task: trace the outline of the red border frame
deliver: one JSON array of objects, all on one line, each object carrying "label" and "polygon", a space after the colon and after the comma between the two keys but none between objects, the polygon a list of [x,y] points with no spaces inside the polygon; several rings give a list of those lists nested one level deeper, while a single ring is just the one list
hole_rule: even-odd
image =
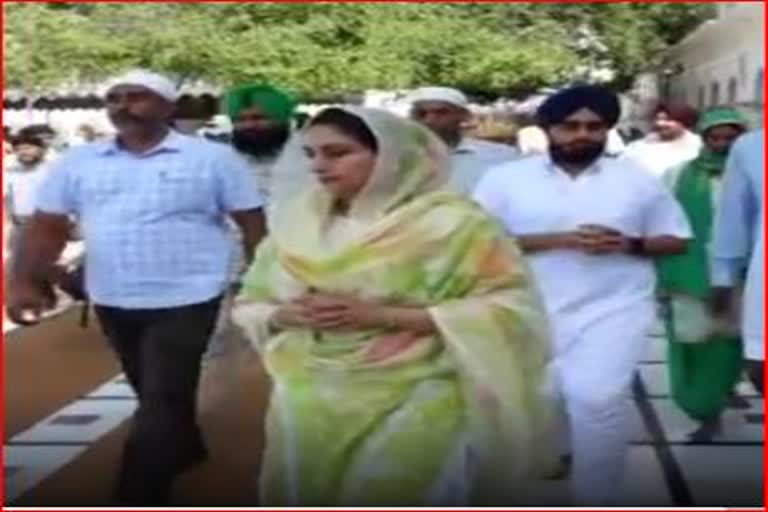
[{"label": "red border frame", "polygon": [[[763,448],[763,508],[720,508],[720,510],[744,511],[751,510],[766,510],[766,502],[768,502],[768,490],[765,485],[768,466],[766,459],[767,450],[764,443]],[[5,363],[4,350],[0,350],[0,411],[4,411],[5,401],[5,376],[4,367]],[[185,0],[177,0],[173,2],[165,2],[161,0],[131,0],[120,2],[109,0],[81,0],[76,3],[185,3]],[[630,0],[560,0],[535,0],[536,3],[615,3],[626,2]],[[275,3],[355,3],[360,0],[275,0]],[[4,503],[4,485],[0,485],[0,510],[37,510],[42,508],[6,507]],[[0,0],[0,3],[74,3],[63,0],[53,0],[49,2],[43,2],[39,0]],[[5,68],[3,55],[5,44],[3,32],[0,50],[0,60],[2,60],[2,72],[0,72],[0,85],[4,86]],[[763,120],[768,112],[768,106],[765,102],[766,92],[768,92],[768,82],[763,74]],[[201,508],[197,509],[183,508],[165,508],[157,510],[172,512],[186,510],[233,510],[224,508]],[[639,0],[646,3],[704,3],[693,0],[676,0],[669,2],[662,0]],[[197,3],[250,3],[234,0],[191,0]],[[155,510],[153,509],[132,509],[90,508],[85,510],[96,512],[115,510]],[[372,509],[385,511],[390,510],[414,510],[418,511],[441,510],[423,508],[403,509]],[[475,3],[514,3],[495,0],[475,0]],[[580,510],[576,508],[540,508],[528,510]],[[730,3],[756,3],[762,0],[738,0]],[[5,441],[5,421],[0,423],[0,433]],[[321,512],[329,509],[318,509],[304,508],[299,510],[310,512]],[[464,0],[445,0],[441,3],[471,3]],[[370,3],[389,3],[393,0],[364,0]],[[4,10],[0,10],[0,27],[4,27]],[[764,12],[764,27],[768,25],[768,7]],[[455,512],[467,512],[481,509],[449,509]],[[431,3],[424,0],[404,0],[410,3]],[[763,426],[764,440],[768,432],[768,426],[764,421]],[[4,482],[4,465],[0,472],[0,482]],[[763,51],[763,70],[768,60]],[[768,233],[768,226],[763,222],[764,236]],[[763,378],[768,385],[768,373],[764,371]],[[763,181],[764,193],[768,192],[768,184]],[[764,148],[768,140],[768,134],[764,132]],[[285,509],[275,509],[259,508],[254,510],[264,511]],[[4,301],[5,292],[4,284],[0,294]],[[0,463],[4,460],[2,448],[0,450]],[[701,508],[688,508],[687,510],[713,510]],[[3,333],[0,338],[3,348],[5,337]],[[768,312],[768,307],[764,302],[763,313]],[[763,169],[765,169],[766,159],[764,151]],[[345,510],[366,510],[364,507]],[[708,3],[728,3],[716,0]],[[49,508],[45,510],[64,510],[64,509]],[[768,279],[764,274],[764,287]],[[672,508],[654,510],[680,510]],[[628,508],[618,508],[617,510],[632,510]],[[764,268],[768,259],[764,257]],[[79,510],[73,507],[66,510]],[[510,509],[496,509],[497,510],[514,510]]]}]

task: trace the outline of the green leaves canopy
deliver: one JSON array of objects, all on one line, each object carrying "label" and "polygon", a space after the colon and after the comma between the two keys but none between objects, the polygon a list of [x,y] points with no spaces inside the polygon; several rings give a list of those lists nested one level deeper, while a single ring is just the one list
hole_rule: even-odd
[{"label": "green leaves canopy", "polygon": [[477,3],[423,4],[393,3],[352,3],[292,4],[268,3],[218,4],[149,3],[145,4],[74,4],[4,3],[6,85],[30,91],[68,83],[101,79],[123,68],[141,66],[222,85],[266,79],[305,96],[351,93],[370,88],[395,89],[427,84],[451,85],[483,95],[520,94],[571,79],[585,63],[613,68],[617,85],[626,84],[633,75],[649,66],[661,51],[711,14],[711,4],[622,3],[618,4],[487,4]]}]

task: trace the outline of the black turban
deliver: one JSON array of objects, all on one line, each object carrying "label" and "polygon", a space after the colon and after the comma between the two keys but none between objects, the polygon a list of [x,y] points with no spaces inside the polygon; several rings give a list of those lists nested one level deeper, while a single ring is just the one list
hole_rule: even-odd
[{"label": "black turban", "polygon": [[539,108],[537,112],[537,120],[540,125],[545,128],[563,121],[568,117],[582,108],[586,108],[598,115],[612,128],[618,121],[621,111],[619,100],[616,94],[604,87],[589,85],[580,85],[564,89],[550,96]]}]

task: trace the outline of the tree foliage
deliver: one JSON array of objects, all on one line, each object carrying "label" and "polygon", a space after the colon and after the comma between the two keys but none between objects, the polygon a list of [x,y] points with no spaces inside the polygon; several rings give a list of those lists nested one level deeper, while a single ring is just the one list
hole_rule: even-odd
[{"label": "tree foliage", "polygon": [[369,88],[398,89],[429,83],[457,86],[479,94],[519,94],[573,79],[585,65],[611,68],[619,85],[652,63],[655,55],[710,15],[710,4],[621,3],[617,4],[506,4],[322,3],[318,4],[254,3],[233,4],[133,3],[44,4],[4,2],[6,83],[10,86],[33,90],[68,83],[98,80],[122,68],[142,66],[223,85],[245,81],[268,80],[305,95],[355,92]]}]

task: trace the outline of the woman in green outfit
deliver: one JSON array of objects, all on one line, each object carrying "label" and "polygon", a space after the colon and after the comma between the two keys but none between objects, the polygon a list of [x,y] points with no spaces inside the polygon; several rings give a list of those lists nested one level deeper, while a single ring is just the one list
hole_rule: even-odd
[{"label": "woman in green outfit", "polygon": [[735,109],[719,107],[706,111],[699,120],[698,129],[705,145],[697,158],[668,172],[665,178],[688,216],[694,235],[685,254],[661,258],[658,263],[660,292],[670,302],[665,321],[669,343],[668,356],[671,392],[674,402],[701,425],[689,437],[692,442],[707,442],[721,430],[721,415],[741,374],[742,364],[741,343],[732,319],[714,315],[708,305],[714,296],[710,280],[709,250],[713,221],[717,206],[720,180],[731,143],[747,129],[747,122],[744,116]]},{"label": "woman in green outfit", "polygon": [[522,256],[498,225],[475,204],[447,190],[447,148],[422,126],[382,111],[349,107],[327,109],[313,118],[303,132],[303,157],[283,157],[275,173],[303,171],[308,179],[305,194],[275,210],[270,236],[261,246],[247,275],[234,315],[262,356],[273,385],[266,425],[266,446],[260,473],[260,502],[267,506],[340,506],[497,505],[526,504],[525,495],[554,462],[552,412],[544,393],[549,339],[545,317]]}]

